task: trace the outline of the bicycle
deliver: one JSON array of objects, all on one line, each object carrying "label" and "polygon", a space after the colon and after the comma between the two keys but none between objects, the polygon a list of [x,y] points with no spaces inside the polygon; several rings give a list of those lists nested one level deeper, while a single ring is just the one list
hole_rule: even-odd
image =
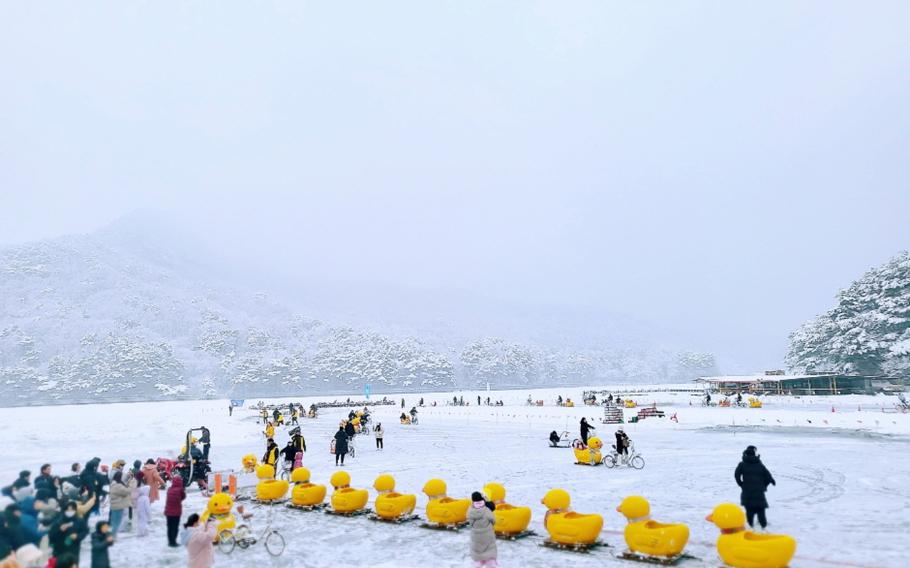
[{"label": "bicycle", "polygon": [[284,462],[281,470],[278,476],[279,479],[284,480],[290,482],[293,469],[288,462]]},{"label": "bicycle", "polygon": [[604,456],[601,462],[609,468],[612,468],[622,464],[628,465],[634,469],[640,470],[646,465],[643,457],[635,451],[634,444],[630,444],[628,448],[628,454],[622,457],[616,452],[616,446],[612,445],[612,452]]},{"label": "bicycle", "polygon": [[243,515],[244,523],[233,529],[226,529],[220,532],[218,536],[219,540],[218,545],[220,551],[225,554],[231,554],[236,547],[246,549],[260,541],[264,543],[266,549],[269,554],[276,557],[282,555],[286,546],[285,540],[278,530],[272,528],[272,512],[270,504],[265,527],[257,538],[255,535],[251,520],[252,514]]}]

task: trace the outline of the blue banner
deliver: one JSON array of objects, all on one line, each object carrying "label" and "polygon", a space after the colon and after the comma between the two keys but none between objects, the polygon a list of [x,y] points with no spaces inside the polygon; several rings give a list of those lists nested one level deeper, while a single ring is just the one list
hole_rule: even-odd
[{"label": "blue banner", "polygon": [[231,406],[236,407],[243,407],[245,400],[243,399],[231,399],[230,402]]},{"label": "blue banner", "polygon": [[367,383],[365,384],[364,385],[364,394],[367,399],[371,398],[370,397],[371,391],[371,385]]}]

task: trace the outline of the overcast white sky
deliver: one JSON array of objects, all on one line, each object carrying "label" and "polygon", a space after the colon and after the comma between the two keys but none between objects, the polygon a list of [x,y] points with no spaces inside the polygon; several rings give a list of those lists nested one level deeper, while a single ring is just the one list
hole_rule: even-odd
[{"label": "overcast white sky", "polygon": [[835,291],[910,244],[910,105],[910,1],[826,2],[423,2],[220,2],[2,3],[0,16],[0,244],[93,230],[136,208],[160,208],[192,222],[239,258],[297,267],[311,276],[462,289],[504,298],[609,307],[683,328],[729,360],[756,367],[780,365],[788,331],[832,303]]}]

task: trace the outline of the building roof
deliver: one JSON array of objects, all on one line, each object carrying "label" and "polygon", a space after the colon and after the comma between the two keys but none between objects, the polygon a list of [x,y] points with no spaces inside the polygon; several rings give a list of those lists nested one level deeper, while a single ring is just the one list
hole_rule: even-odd
[{"label": "building roof", "polygon": [[805,374],[795,375],[767,375],[763,374],[751,375],[739,375],[717,376],[699,377],[695,382],[724,383],[777,383],[790,380],[799,380],[833,376],[837,376],[836,372],[831,374],[817,374],[809,375]]}]

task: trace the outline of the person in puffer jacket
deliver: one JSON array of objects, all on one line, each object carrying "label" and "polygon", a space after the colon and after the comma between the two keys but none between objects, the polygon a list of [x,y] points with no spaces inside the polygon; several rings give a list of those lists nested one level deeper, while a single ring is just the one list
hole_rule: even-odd
[{"label": "person in puffer jacket", "polygon": [[497,554],[496,539],[493,527],[495,523],[495,517],[481,493],[475,491],[472,495],[472,505],[468,512],[468,522],[471,528],[470,539],[470,552],[475,568],[497,568]]},{"label": "person in puffer jacket", "polygon": [[179,531],[180,520],[182,515],[182,503],[186,496],[183,480],[182,476],[175,476],[166,494],[164,514],[165,514],[167,523],[167,530],[168,546],[173,547],[179,546],[177,542]]},{"label": "person in puffer jacket", "polygon": [[749,445],[743,453],[742,460],[737,467],[734,474],[736,482],[741,489],[741,503],[746,511],[748,524],[753,528],[756,515],[762,530],[766,529],[767,523],[765,511],[769,507],[765,494],[769,485],[776,485],[776,482],[770,472],[761,461],[755,446]]},{"label": "person in puffer jacket", "polygon": [[115,538],[123,523],[124,513],[131,505],[131,490],[123,481],[123,476],[122,471],[116,471],[113,476],[109,489],[110,501],[110,532]]}]

